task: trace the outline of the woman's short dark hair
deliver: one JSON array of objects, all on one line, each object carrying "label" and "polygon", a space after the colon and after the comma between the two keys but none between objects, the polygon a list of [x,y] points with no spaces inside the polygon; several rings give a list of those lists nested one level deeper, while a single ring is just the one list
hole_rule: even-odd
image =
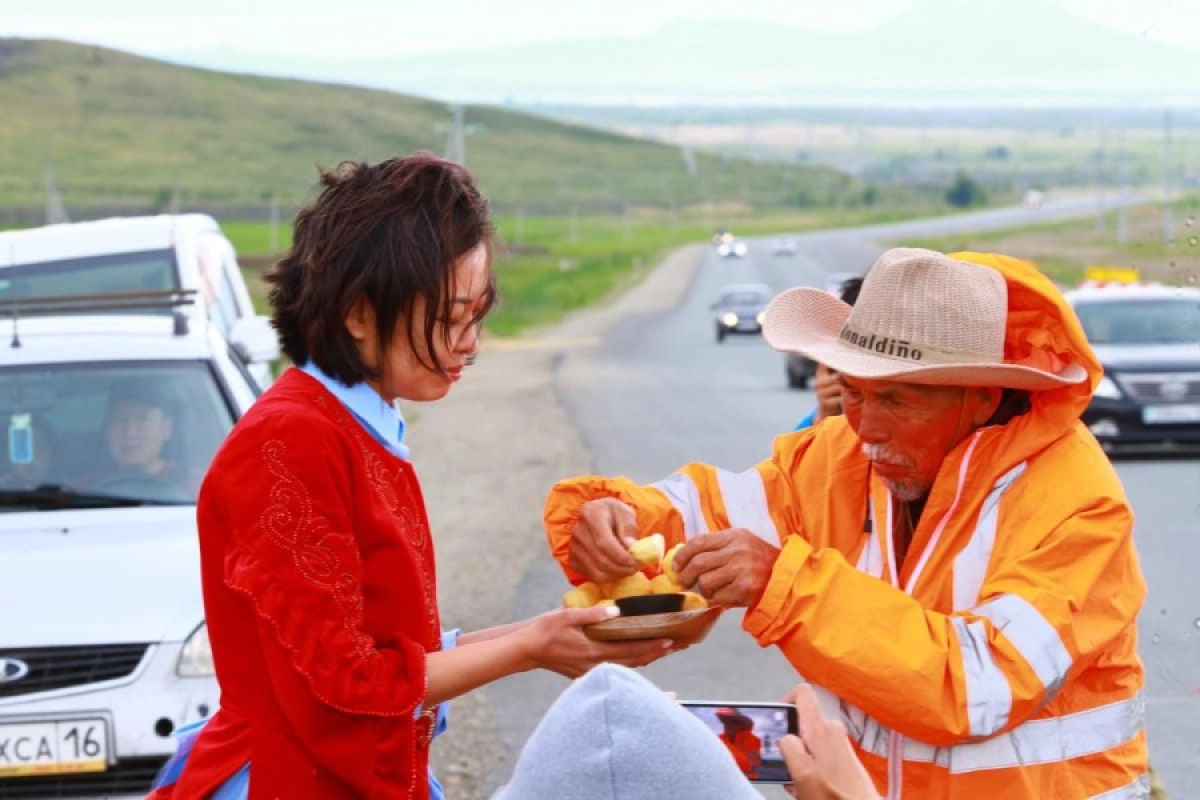
[{"label": "woman's short dark hair", "polygon": [[[482,244],[487,248],[490,267],[493,231],[486,202],[466,168],[425,151],[371,165],[348,161],[321,173],[319,197],[296,215],[291,250],[266,274],[273,324],[280,336],[283,351],[296,365],[311,361],[325,373],[349,386],[379,376],[378,369],[363,363],[344,322],[357,300],[366,297],[374,311],[379,352],[385,352],[397,325],[403,323],[410,345],[415,346],[410,322],[418,296],[426,301],[423,329],[430,370],[441,370],[435,347],[439,321],[451,317],[453,270],[460,257]],[[489,279],[486,302],[476,323],[490,310],[495,298],[494,279]]]}]

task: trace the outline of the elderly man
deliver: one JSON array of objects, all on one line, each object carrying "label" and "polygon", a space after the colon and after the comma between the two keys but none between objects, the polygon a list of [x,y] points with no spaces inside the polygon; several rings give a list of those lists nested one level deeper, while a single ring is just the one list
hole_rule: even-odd
[{"label": "elderly man", "polygon": [[661,531],[671,543],[686,542],[673,561],[681,579],[719,605],[747,608],[742,626],[764,646],[773,645],[840,710],[848,732],[879,791],[891,798],[1138,798],[1149,794],[1141,669],[1134,622],[1146,592],[1131,534],[1133,518],[1119,479],[1096,441],[1077,420],[1102,372],[1077,319],[1053,285],[1026,262],[995,255],[897,249],[886,252],[870,270],[854,308],[816,289],[791,289],[775,299],[767,310],[763,334],[773,347],[826,363],[841,375],[844,416],[777,438],[771,457],[741,475],[694,463],[653,486],[638,486],[623,478],[581,477],[556,483],[546,502],[545,518],[552,551],[571,580],[612,580],[639,569],[623,546],[631,538]]}]

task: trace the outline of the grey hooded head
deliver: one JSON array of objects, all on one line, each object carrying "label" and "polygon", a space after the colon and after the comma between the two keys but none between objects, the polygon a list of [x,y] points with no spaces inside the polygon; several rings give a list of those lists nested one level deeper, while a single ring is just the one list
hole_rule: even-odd
[{"label": "grey hooded head", "polygon": [[632,669],[604,663],[571,684],[547,712],[523,748],[510,783],[498,791],[491,800],[717,800],[762,800],[762,796],[743,776],[727,749],[701,721]]}]

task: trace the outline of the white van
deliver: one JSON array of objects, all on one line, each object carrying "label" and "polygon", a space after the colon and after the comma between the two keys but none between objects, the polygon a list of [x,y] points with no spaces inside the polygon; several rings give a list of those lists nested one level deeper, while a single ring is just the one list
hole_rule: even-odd
[{"label": "white van", "polygon": [[[211,325],[225,338],[234,354],[264,390],[272,381],[271,362],[279,356],[278,338],[267,317],[256,315],[232,245],[212,217],[202,214],[180,214],[106,219],[86,222],[54,224],[30,229],[0,232],[0,311],[21,297],[109,294],[119,292],[158,292],[182,289],[195,291],[199,302],[187,308],[190,323]],[[149,303],[143,313],[152,314],[173,313],[159,304]]]}]

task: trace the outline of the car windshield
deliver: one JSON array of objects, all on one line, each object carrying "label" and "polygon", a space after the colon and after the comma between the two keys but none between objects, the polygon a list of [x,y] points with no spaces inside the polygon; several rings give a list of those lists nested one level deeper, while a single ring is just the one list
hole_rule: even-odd
[{"label": "car windshield", "polygon": [[[181,288],[174,250],[166,249],[25,264],[0,269],[0,305],[26,297],[58,297],[88,294],[104,294],[135,291],[169,291]],[[140,309],[141,313],[170,314],[172,308],[165,306]],[[122,309],[115,313],[139,313],[139,310]],[[34,309],[21,311],[25,315],[36,313]]]},{"label": "car windshield", "polygon": [[1135,300],[1092,301],[1078,304],[1076,310],[1089,341],[1094,344],[1115,344],[1119,345],[1200,343],[1200,298],[1147,298]]},{"label": "car windshield", "polygon": [[6,429],[5,444],[0,462],[0,511],[149,504],[194,504],[200,481],[218,446],[232,426],[235,418],[210,366],[203,362],[160,362],[152,363],[98,363],[0,367],[0,414]]},{"label": "car windshield", "polygon": [[719,302],[723,305],[747,305],[764,304],[768,302],[770,298],[769,294],[765,291],[753,290],[739,290],[729,292],[722,294]]}]

